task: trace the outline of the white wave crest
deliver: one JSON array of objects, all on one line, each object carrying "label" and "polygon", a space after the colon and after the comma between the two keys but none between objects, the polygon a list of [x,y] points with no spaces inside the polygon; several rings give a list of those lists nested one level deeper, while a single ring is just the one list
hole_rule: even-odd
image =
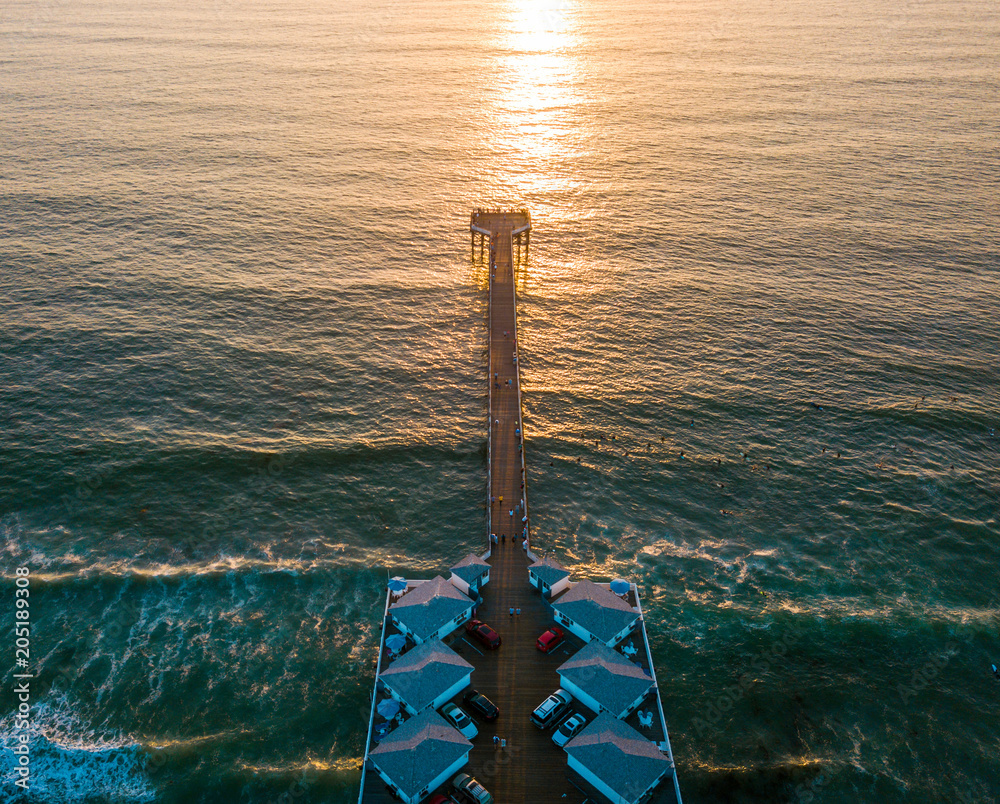
[{"label": "white wave crest", "polygon": [[[16,730],[14,713],[0,719],[0,777],[4,794],[0,796],[0,802],[55,802],[70,804],[95,801],[149,803],[155,800],[155,792],[146,771],[146,753],[139,744],[120,734],[103,732],[88,725],[72,707],[65,695],[41,701],[31,707],[29,725],[26,731]],[[19,793],[13,782],[18,778],[18,758],[13,749],[22,742],[17,736],[27,732],[30,763],[29,789],[26,794]]]}]

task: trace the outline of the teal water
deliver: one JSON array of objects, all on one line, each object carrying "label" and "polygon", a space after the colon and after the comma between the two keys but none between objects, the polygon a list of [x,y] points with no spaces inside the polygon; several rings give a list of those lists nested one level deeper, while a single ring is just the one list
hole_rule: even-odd
[{"label": "teal water", "polygon": [[998,576],[1000,265],[1000,14],[993,3],[626,3],[603,0],[375,3],[161,1],[140,8],[104,0],[8,1],[0,17],[0,491],[4,611],[13,611],[14,568],[32,569],[32,791],[19,797],[12,786],[15,696],[6,682],[0,695],[2,802],[352,802],[356,796],[386,572],[427,578],[485,542],[484,274],[468,260],[467,213],[475,204],[524,203],[534,217],[531,258],[520,280],[520,340],[533,537],[583,577],[628,577],[639,583],[686,802],[988,802],[1000,800],[1000,686],[988,669],[1000,657]]}]

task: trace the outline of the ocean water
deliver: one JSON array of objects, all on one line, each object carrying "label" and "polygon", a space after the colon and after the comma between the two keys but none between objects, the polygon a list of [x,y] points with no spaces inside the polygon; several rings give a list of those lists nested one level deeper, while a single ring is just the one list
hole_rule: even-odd
[{"label": "ocean water", "polygon": [[31,568],[31,792],[13,788],[16,696],[7,680],[0,691],[0,802],[348,802],[355,801],[386,572],[427,578],[485,542],[485,272],[469,259],[468,212],[476,204],[528,205],[535,221],[530,256],[518,280],[526,444],[535,539],[583,577],[630,577],[640,585],[684,796],[697,802],[1000,802],[1000,687],[988,667],[1000,658],[1000,435],[1000,7],[990,2],[592,0],[216,1],[4,0],[0,20],[0,515],[5,666],[14,667],[14,568]]}]

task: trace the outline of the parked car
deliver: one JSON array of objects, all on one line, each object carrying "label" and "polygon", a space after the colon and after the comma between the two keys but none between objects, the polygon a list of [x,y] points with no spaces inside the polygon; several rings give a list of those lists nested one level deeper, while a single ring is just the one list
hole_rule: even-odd
[{"label": "parked car", "polygon": [[466,631],[474,638],[490,650],[496,650],[501,644],[501,639],[499,634],[491,627],[485,623],[476,619],[472,619],[466,625]]},{"label": "parked car", "polygon": [[574,737],[580,732],[587,722],[586,718],[582,714],[578,713],[572,715],[564,721],[555,732],[552,738],[554,743],[558,746],[563,747]]},{"label": "parked car", "polygon": [[482,716],[485,720],[490,721],[496,720],[499,714],[499,710],[494,703],[484,695],[480,693],[476,690],[472,689],[464,696],[463,700],[467,707],[473,710]]},{"label": "parked car", "polygon": [[543,653],[547,653],[558,645],[563,641],[565,635],[562,629],[558,627],[554,627],[541,635],[536,641],[537,649]]},{"label": "parked car", "polygon": [[544,729],[548,728],[558,721],[561,716],[567,711],[573,698],[566,690],[560,688],[541,703],[531,714],[531,721],[540,728]]},{"label": "parked car", "polygon": [[475,724],[466,712],[454,703],[447,703],[441,710],[441,714],[461,733],[469,740],[477,736],[478,730]]},{"label": "parked car", "polygon": [[427,804],[457,804],[454,799],[446,795],[442,794],[437,794],[428,800]]},{"label": "parked car", "polygon": [[452,782],[452,786],[462,799],[470,804],[493,804],[495,798],[476,779],[467,774],[463,773],[455,777]]}]

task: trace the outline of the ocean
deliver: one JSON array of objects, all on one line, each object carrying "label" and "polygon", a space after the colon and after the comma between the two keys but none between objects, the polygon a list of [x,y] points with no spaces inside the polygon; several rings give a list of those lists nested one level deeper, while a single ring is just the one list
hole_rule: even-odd
[{"label": "ocean", "polygon": [[[247,804],[356,801],[386,574],[429,578],[485,544],[485,270],[470,259],[468,215],[474,205],[529,207],[533,221],[530,258],[519,274],[520,353],[533,544],[554,551],[577,576],[639,583],[684,800],[698,802],[1000,802],[1000,686],[989,665],[1000,660],[1000,435],[1000,8],[993,2],[568,0],[246,1],[5,0],[0,15],[0,519],[6,677],[0,696],[0,802]],[[29,572],[31,693],[27,728],[18,725],[15,607],[19,567]],[[16,788],[19,734],[30,740],[30,790]]]}]

